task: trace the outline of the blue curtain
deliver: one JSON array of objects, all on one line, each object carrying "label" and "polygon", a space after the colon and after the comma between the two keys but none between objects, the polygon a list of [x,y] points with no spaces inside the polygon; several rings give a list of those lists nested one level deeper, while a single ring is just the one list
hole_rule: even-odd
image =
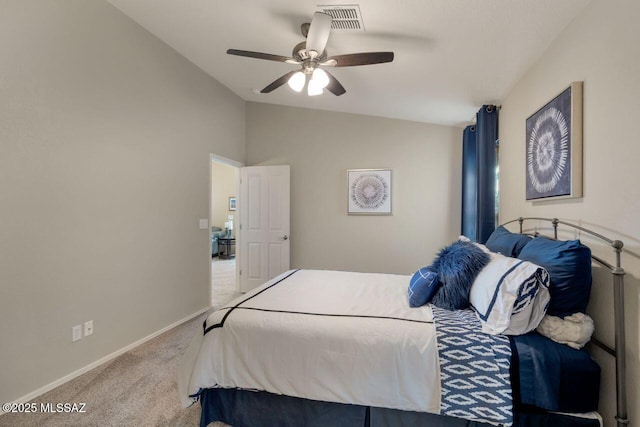
[{"label": "blue curtain", "polygon": [[477,166],[476,135],[476,128],[474,124],[465,128],[463,132],[463,140],[462,195],[462,221],[461,234],[473,240],[476,240],[476,214],[477,192]]},{"label": "blue curtain", "polygon": [[496,227],[496,209],[497,191],[496,183],[498,128],[498,109],[492,105],[485,105],[476,113],[476,126],[468,126],[463,133],[463,140],[462,215],[461,233],[477,242],[484,243]]}]

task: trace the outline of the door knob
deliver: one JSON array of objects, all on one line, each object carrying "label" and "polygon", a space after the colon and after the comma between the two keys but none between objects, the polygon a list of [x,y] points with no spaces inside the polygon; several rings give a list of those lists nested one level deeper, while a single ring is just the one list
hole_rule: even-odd
[{"label": "door knob", "polygon": [[284,241],[288,240],[289,236],[288,238],[288,235],[283,235],[285,236],[280,237],[280,240],[284,240]]}]

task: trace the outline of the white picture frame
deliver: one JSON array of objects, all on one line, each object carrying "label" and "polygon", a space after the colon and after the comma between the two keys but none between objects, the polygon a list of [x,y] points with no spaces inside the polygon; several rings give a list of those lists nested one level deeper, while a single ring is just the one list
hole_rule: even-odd
[{"label": "white picture frame", "polygon": [[347,171],[348,195],[347,211],[348,215],[392,215],[392,169],[352,169]]}]

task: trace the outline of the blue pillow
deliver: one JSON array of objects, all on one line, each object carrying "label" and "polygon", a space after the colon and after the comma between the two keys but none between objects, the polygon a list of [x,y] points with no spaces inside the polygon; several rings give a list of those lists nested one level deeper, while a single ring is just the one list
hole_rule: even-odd
[{"label": "blue pillow", "polygon": [[442,249],[429,268],[438,274],[438,279],[441,284],[430,302],[438,307],[450,310],[458,310],[468,308],[470,304],[470,290],[474,280],[478,274],[489,261],[491,256],[474,243],[465,241],[457,241]]},{"label": "blue pillow", "polygon": [[589,248],[581,244],[579,240],[557,241],[541,236],[533,239],[526,245],[520,253],[519,258],[533,263],[545,268],[550,275],[550,301],[548,309],[548,314],[562,318],[577,312],[585,313],[589,300],[592,280],[591,261],[591,252]]},{"label": "blue pillow", "polygon": [[523,248],[532,240],[529,236],[508,231],[504,226],[498,226],[490,236],[485,245],[491,251],[510,257],[517,257]]},{"label": "blue pillow", "polygon": [[439,284],[437,274],[429,269],[428,267],[423,267],[414,273],[411,279],[410,284],[408,289],[409,303],[411,307],[419,307],[429,302],[437,289]]}]

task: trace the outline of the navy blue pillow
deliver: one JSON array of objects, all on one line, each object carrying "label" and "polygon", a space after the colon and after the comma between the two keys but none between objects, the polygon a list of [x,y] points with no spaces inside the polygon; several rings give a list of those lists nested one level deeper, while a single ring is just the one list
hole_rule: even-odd
[{"label": "navy blue pillow", "polygon": [[490,256],[474,243],[465,241],[457,241],[442,249],[429,268],[438,274],[438,278],[441,284],[432,298],[431,303],[441,308],[449,310],[456,310],[468,308],[470,304],[469,298],[471,286],[477,275],[490,260]]},{"label": "navy blue pillow", "polygon": [[547,313],[559,317],[564,317],[577,312],[584,313],[588,305],[592,281],[591,260],[591,252],[589,248],[581,244],[579,240],[557,241],[541,236],[533,239],[526,245],[520,253],[519,258],[544,267],[550,275],[550,301]]},{"label": "navy blue pillow", "polygon": [[427,267],[423,267],[414,273],[411,279],[410,284],[408,289],[409,303],[411,307],[419,307],[429,302],[437,289],[439,284],[438,279],[438,275]]},{"label": "navy blue pillow", "polygon": [[508,231],[504,226],[498,226],[490,236],[484,245],[491,251],[510,257],[517,257],[526,244],[533,240],[529,236]]}]

